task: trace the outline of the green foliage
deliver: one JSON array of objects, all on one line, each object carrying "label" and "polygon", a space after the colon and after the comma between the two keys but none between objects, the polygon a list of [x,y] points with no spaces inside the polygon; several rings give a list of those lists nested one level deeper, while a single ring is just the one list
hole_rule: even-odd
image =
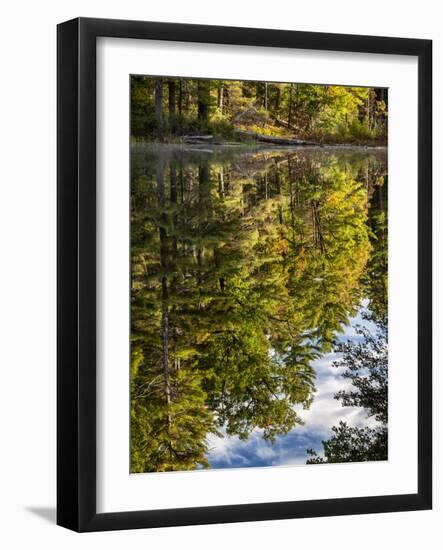
[{"label": "green foliage", "polygon": [[131,226],[132,271],[131,292],[131,472],[178,470],[207,467],[208,436],[224,428],[228,434],[245,439],[257,428],[270,442],[302,423],[295,406],[309,407],[313,398],[315,378],[312,361],[331,348],[335,337],[364,297],[363,273],[371,253],[367,187],[361,180],[362,162],[339,165],[334,155],[318,157],[284,152],[247,153],[230,158],[229,153],[212,154],[210,163],[198,150],[184,155],[179,148],[134,145],[132,159]]},{"label": "green foliage", "polygon": [[[329,440],[323,441],[324,456],[320,456],[310,448],[307,453],[312,457],[307,460],[307,464],[384,460],[388,459],[388,375],[387,328],[385,323],[377,321],[377,330],[375,334],[364,327],[357,327],[357,333],[361,338],[361,342],[345,342],[337,345],[337,351],[343,355],[333,366],[346,369],[342,376],[351,381],[353,389],[349,391],[339,391],[334,398],[341,400],[343,406],[363,407],[367,413],[368,417],[372,417],[378,422],[374,428],[366,427],[352,427],[344,422],[332,427],[333,436]],[[368,320],[374,321],[373,315],[367,315]]]},{"label": "green foliage", "polygon": [[372,193],[371,207],[369,213],[369,222],[371,230],[370,236],[372,245],[372,252],[366,273],[363,282],[367,289],[367,295],[369,299],[369,308],[372,312],[375,320],[382,323],[387,324],[388,302],[388,226],[387,211],[388,201],[386,176],[379,173],[376,167],[370,166],[368,167],[372,172],[372,178],[374,182]]},{"label": "green foliage", "polygon": [[339,463],[387,460],[387,453],[388,435],[386,426],[378,427],[374,429],[367,427],[362,428],[352,427],[342,421],[338,425],[332,427],[333,436],[328,440],[323,442],[324,452],[324,457],[320,457],[313,450],[309,449],[308,454],[313,458],[307,459],[307,464]]},{"label": "green foliage", "polygon": [[205,405],[205,394],[201,388],[201,381],[195,373],[180,369],[174,372],[171,381],[171,399],[169,403],[166,401],[161,372],[149,373],[145,370],[142,376],[133,382],[138,388],[133,394],[133,404],[131,412],[131,471],[135,473],[139,472],[185,470],[194,469],[198,466],[209,467],[205,454],[207,450],[206,437],[208,433],[217,433],[213,416]]},{"label": "green foliage", "polygon": [[346,367],[343,377],[351,381],[354,389],[350,391],[341,391],[337,393],[336,398],[342,401],[343,406],[354,406],[366,408],[369,416],[373,416],[379,423],[388,424],[388,366],[387,343],[387,328],[385,324],[378,323],[378,331],[374,334],[365,327],[356,327],[356,333],[362,337],[363,343],[353,343],[349,342],[339,343],[336,347],[338,352],[343,354],[342,360],[335,363],[335,367]]},{"label": "green foliage", "polygon": [[362,144],[385,143],[387,135],[387,91],[383,89],[303,84],[184,79],[180,78],[161,78],[133,76],[131,80],[131,133],[134,139],[172,141],[178,136],[201,134],[210,134],[219,140],[238,140],[236,128],[268,136],[281,136],[308,139],[329,143],[355,143]]}]

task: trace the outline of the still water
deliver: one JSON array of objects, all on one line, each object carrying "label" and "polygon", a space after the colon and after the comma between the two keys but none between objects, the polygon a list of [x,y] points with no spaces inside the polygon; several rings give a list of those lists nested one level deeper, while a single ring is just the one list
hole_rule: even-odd
[{"label": "still water", "polygon": [[385,149],[307,148],[255,149],[223,146],[206,148],[133,144],[131,155],[131,472],[306,464],[308,447],[321,452],[321,441],[329,438],[332,426],[343,420],[354,426],[372,425],[364,407],[345,406],[333,396],[351,384],[333,364],[340,356],[336,343],[362,339],[355,327],[364,326],[369,333],[387,322],[387,157]]}]

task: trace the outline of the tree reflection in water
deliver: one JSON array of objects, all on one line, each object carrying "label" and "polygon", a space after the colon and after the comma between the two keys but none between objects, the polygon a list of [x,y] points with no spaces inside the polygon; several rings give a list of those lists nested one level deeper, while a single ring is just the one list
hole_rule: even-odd
[{"label": "tree reflection in water", "polygon": [[165,146],[132,145],[131,228],[132,275],[131,294],[131,472],[142,472],[195,469],[208,466],[209,437],[235,437],[245,441],[254,433],[271,442],[295,430],[303,422],[300,410],[309,408],[315,396],[315,360],[332,351],[337,336],[357,312],[363,299],[369,300],[369,309],[379,324],[386,324],[387,231],[386,226],[386,153],[359,153],[343,150],[231,150],[224,148],[202,151]]}]

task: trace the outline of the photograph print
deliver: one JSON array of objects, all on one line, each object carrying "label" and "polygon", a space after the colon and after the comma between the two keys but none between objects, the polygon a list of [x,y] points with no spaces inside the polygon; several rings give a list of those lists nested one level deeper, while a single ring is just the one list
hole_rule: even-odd
[{"label": "photograph print", "polygon": [[212,80],[165,76],[130,76],[131,258],[130,472],[139,473],[377,461],[388,460],[388,174],[387,170],[388,90],[384,88],[254,81]]}]

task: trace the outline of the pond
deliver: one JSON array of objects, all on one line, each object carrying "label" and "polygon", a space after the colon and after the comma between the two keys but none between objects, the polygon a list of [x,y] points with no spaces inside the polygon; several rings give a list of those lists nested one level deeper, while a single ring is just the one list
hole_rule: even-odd
[{"label": "pond", "polygon": [[[387,409],[386,337],[387,315],[387,149],[324,147],[300,148],[253,148],[249,146],[195,146],[132,144],[131,151],[131,472],[305,464],[309,457],[306,450],[312,448],[321,462],[322,442],[335,434],[347,438],[348,454],[340,460],[386,459],[387,448],[380,449],[380,439],[368,450],[368,438],[381,436],[387,442],[387,419],[381,411]],[[348,430],[331,431],[345,421]]]}]

